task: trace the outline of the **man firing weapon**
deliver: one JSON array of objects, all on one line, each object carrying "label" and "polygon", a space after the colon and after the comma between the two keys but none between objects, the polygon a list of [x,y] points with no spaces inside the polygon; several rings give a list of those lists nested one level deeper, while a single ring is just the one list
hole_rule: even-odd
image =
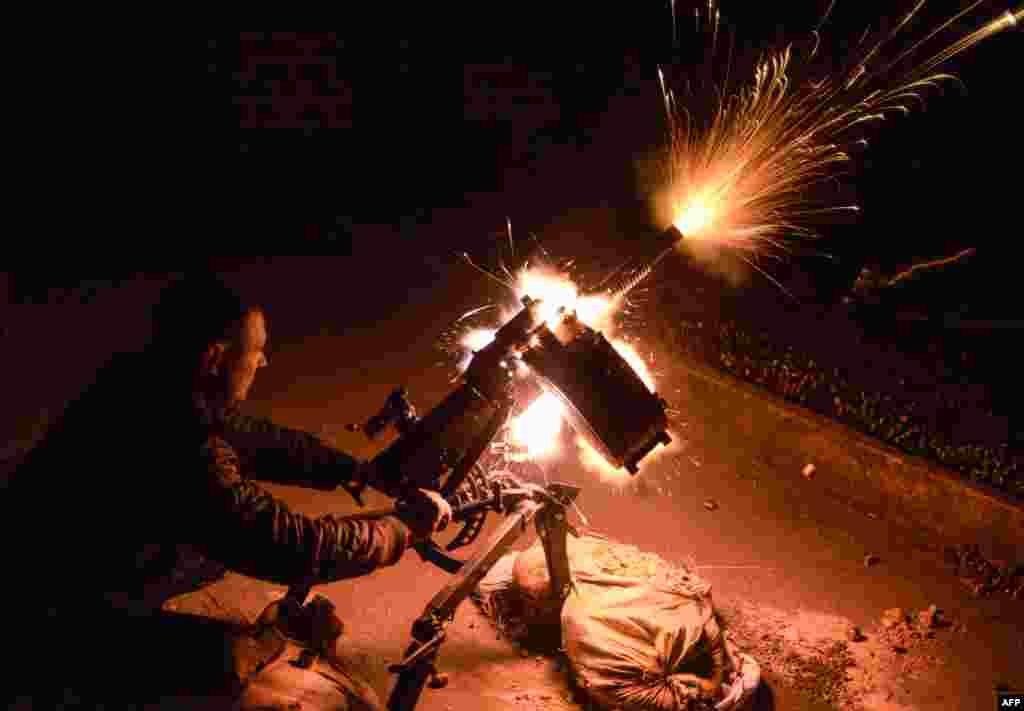
[{"label": "man firing weapon", "polygon": [[[324,629],[336,640],[340,624],[323,598],[307,615],[301,614],[311,586],[363,574],[396,561],[411,543],[420,555],[456,575],[450,584],[434,598],[413,630],[414,641],[400,665],[389,708],[411,710],[434,667],[437,649],[456,607],[532,518],[543,533],[553,580],[568,581],[564,514],[576,491],[554,483],[545,489],[480,477],[477,463],[511,412],[514,362],[527,366],[544,388],[563,400],[570,422],[609,462],[632,473],[650,450],[667,442],[665,402],[650,390],[603,337],[565,312],[555,330],[547,328],[539,300],[523,299],[524,308],[474,357],[459,386],[422,418],[417,417],[400,389],[364,428],[371,435],[391,423],[402,435],[372,461],[362,464],[305,434],[241,416],[237,411],[258,369],[266,365],[266,324],[263,315],[214,286],[207,291],[221,296],[184,300],[191,306],[160,309],[156,342],[144,357],[108,370],[82,400],[74,404],[22,470],[10,502],[47,501],[46,477],[57,473],[63,498],[55,503],[61,533],[74,532],[75,555],[66,555],[67,536],[49,550],[35,542],[21,550],[19,569],[40,586],[20,589],[15,605],[37,613],[22,619],[42,620],[41,610],[56,609],[58,622],[44,628],[38,639],[56,638],[57,633],[103,642],[73,672],[73,682],[110,693],[112,685],[123,684],[132,700],[167,696],[170,691],[157,671],[172,668],[175,680],[199,682],[205,670],[224,670],[224,658],[213,659],[208,652],[223,649],[224,630],[166,638],[170,625],[165,615],[151,614],[161,596],[144,584],[177,555],[163,553],[183,546],[141,541],[198,541],[187,548],[249,576],[288,585],[290,593],[261,616],[261,626],[316,636],[299,665],[318,663]],[[324,489],[345,486],[355,497],[368,484],[398,500],[386,515],[312,519],[297,514],[242,475],[250,469],[263,479]],[[468,561],[453,560],[429,539],[452,518],[452,508],[433,491],[454,502],[464,527],[447,549],[468,545],[479,535],[488,509],[508,516],[503,527]],[[147,650],[125,659],[114,684],[102,684],[115,650]],[[25,506],[4,518],[14,532],[33,523]],[[67,477],[84,464],[108,476]],[[61,595],[50,594],[65,575],[74,583]],[[146,397],[145,417],[129,417],[140,405],[140,390]],[[258,634],[247,638],[254,644],[277,643]],[[125,625],[123,611],[143,612]],[[159,458],[152,456],[158,442],[165,442]],[[554,593],[559,600],[566,586],[560,582]],[[273,660],[274,653],[248,658]]]},{"label": "man firing weapon", "polygon": [[[159,610],[169,596],[201,585],[227,568],[255,578],[308,591],[309,586],[365,575],[380,567],[396,564],[410,545],[447,526],[452,508],[435,490],[407,489],[393,515],[369,519],[302,516],[256,483],[253,478],[327,491],[342,486],[356,497],[371,475],[363,463],[308,434],[244,415],[239,410],[259,370],[267,365],[267,324],[262,308],[245,302],[216,278],[181,280],[166,291],[155,313],[155,337],[145,353],[117,356],[64,415],[19,468],[5,495],[9,570],[23,583],[7,591],[26,639],[38,639],[44,646],[23,657],[30,672],[48,650],[46,640],[65,639],[73,646],[74,661],[63,666],[60,686],[104,705],[117,698],[136,703],[179,695],[219,693],[224,630]],[[35,695],[33,674],[7,674],[11,691]]]}]

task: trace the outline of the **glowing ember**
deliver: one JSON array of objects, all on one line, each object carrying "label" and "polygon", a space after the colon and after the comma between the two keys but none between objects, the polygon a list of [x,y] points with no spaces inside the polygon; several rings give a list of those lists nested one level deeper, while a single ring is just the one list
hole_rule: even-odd
[{"label": "glowing ember", "polygon": [[[519,273],[517,283],[517,297],[521,299],[523,295],[543,300],[540,314],[550,328],[557,326],[562,317],[559,310],[575,311],[578,319],[593,329],[607,333],[612,326],[612,319],[619,304],[617,300],[602,295],[580,296],[577,287],[567,276],[551,270],[526,269]],[[551,393],[544,393],[530,404],[511,424],[513,442],[526,450],[526,456],[533,458],[545,458],[558,454],[564,413],[561,401]],[[622,340],[611,338],[609,343],[637,373],[644,384],[654,393],[655,388],[654,379],[647,364],[634,347]],[[608,480],[619,481],[629,477],[627,472],[615,469],[583,441],[579,440],[580,454],[584,466],[599,473]],[[465,334],[459,342],[469,351],[478,351],[494,340],[495,329],[474,329]],[[505,321],[513,317],[516,311],[505,313]],[[519,362],[520,369],[529,369],[526,365]]]},{"label": "glowing ember", "polygon": [[[601,296],[580,297],[576,285],[566,276],[550,270],[525,269],[518,275],[519,298],[524,295],[543,300],[540,314],[549,327],[556,327],[561,318],[560,309],[575,311],[580,321],[595,329],[610,327],[613,307],[612,300]],[[545,393],[532,403],[512,424],[513,439],[518,445],[526,447],[531,457],[549,456],[557,452],[564,413],[561,402],[552,394]],[[623,348],[629,353],[628,358],[636,354],[623,343]]]},{"label": "glowing ember", "polygon": [[476,329],[467,333],[461,341],[462,345],[471,351],[475,352],[482,349],[494,340],[496,330],[492,329]]},{"label": "glowing ember", "polygon": [[512,422],[512,437],[515,444],[526,447],[530,457],[542,457],[550,455],[557,451],[563,416],[563,409],[558,399],[550,393],[544,393],[530,404],[527,409]]},{"label": "glowing ember", "polygon": [[534,299],[542,300],[540,315],[550,328],[556,326],[561,319],[560,309],[570,312],[575,311],[581,321],[596,330],[603,330],[611,326],[611,319],[615,305],[611,299],[597,295],[581,297],[575,284],[565,275],[552,270],[538,269],[525,269],[518,275],[517,286],[517,297],[521,299],[525,294]]},{"label": "glowing ember", "polygon": [[[516,444],[526,447],[530,455],[537,457],[549,456],[557,451],[562,422],[565,417],[563,406],[560,400],[550,393],[545,393],[529,405],[525,412],[515,419],[512,424],[513,439]],[[611,344],[615,349],[637,373],[649,390],[654,391],[654,381],[645,361],[631,346],[622,341],[612,340]],[[585,458],[584,465],[592,469],[596,467],[593,463],[586,465],[589,459],[599,459],[610,472],[617,472],[601,456],[584,442],[586,449],[581,455]]]},{"label": "glowing ember", "polygon": [[[610,324],[614,304],[611,299],[600,296],[579,297],[575,285],[566,278],[550,273],[532,273],[527,271],[522,273],[520,282],[527,294],[534,298],[552,299],[547,305],[556,304],[575,311],[580,321],[597,330]],[[513,422],[513,438],[519,445],[526,446],[531,456],[547,456],[557,450],[560,430],[564,414],[562,403],[551,394],[546,393],[530,405],[528,409]],[[610,339],[611,345],[636,372],[647,387],[653,392],[655,388],[653,377],[644,359],[631,345],[622,340]],[[599,467],[594,463],[599,459],[604,468],[599,471],[616,472],[614,476],[621,475],[596,452],[585,443],[586,451],[581,454],[585,465],[590,461],[589,468]],[[556,325],[558,321],[557,309],[552,309],[543,313],[549,326]]]},{"label": "glowing ember", "polygon": [[585,469],[597,473],[603,481],[622,485],[630,480],[630,475],[625,469],[615,468],[581,436],[577,436],[575,441],[580,462]]},{"label": "glowing ember", "polygon": [[616,305],[610,298],[597,295],[580,297],[574,306],[579,320],[595,330],[609,333],[613,327],[613,318]]},{"label": "glowing ember", "polygon": [[[988,37],[1018,24],[1024,17],[1024,8],[1007,11],[923,61],[898,74],[892,72],[927,42],[981,4],[977,1],[885,64],[882,51],[926,3],[920,0],[880,41],[851,44],[845,69],[815,78],[808,71],[832,67],[812,64],[818,50],[819,31],[812,32],[813,44],[803,56],[791,46],[764,56],[748,81],[737,88],[724,82],[709,93],[704,82],[691,83],[718,101],[704,121],[679,106],[659,67],[658,74],[669,125],[668,149],[663,162],[667,174],[655,208],[661,225],[674,225],[684,237],[674,246],[695,245],[725,246],[755,254],[789,236],[814,236],[801,222],[809,216],[838,211],[857,211],[854,205],[814,207],[809,202],[813,186],[833,179],[836,166],[849,160],[852,146],[867,144],[857,130],[896,113],[907,113],[923,92],[955,77],[932,72],[937,66]],[[567,275],[551,269],[523,269],[511,284],[491,275],[496,281],[513,288],[519,300],[526,295],[542,301],[540,316],[550,327],[557,327],[564,309],[595,330],[607,332],[626,295],[673,248],[669,245],[613,298],[582,296]],[[557,453],[563,414],[558,398],[545,393],[512,422],[513,440],[535,457]],[[628,481],[629,473],[610,465],[580,437],[576,438],[581,464],[612,482]],[[646,362],[631,345],[610,337],[610,342],[652,392],[656,385]],[[703,65],[730,67],[731,55],[723,62],[715,55],[720,16],[714,0],[708,0],[707,10],[713,30],[711,54]],[[460,343],[473,352],[493,341],[495,330],[480,329],[467,333]],[[671,445],[656,448],[647,456],[655,459],[681,446],[674,437]],[[823,24],[835,3],[831,2],[818,28]],[[671,5],[675,33],[675,2]],[[505,313],[505,322],[516,314]]]},{"label": "glowing ember", "polygon": [[[792,45],[766,55],[745,83],[729,85],[733,40],[725,57],[718,42],[719,11],[714,0],[709,0],[705,20],[697,9],[698,32],[707,32],[709,54],[703,66],[723,68],[724,79],[710,93],[704,80],[685,83],[702,91],[680,104],[660,68],[658,72],[669,129],[661,191],[655,206],[659,222],[676,226],[691,245],[720,245],[755,254],[769,247],[783,248],[782,239],[814,236],[805,218],[831,212],[860,210],[854,205],[813,204],[813,186],[833,179],[855,147],[868,145],[860,130],[923,103],[922,93],[956,77],[934,71],[938,66],[990,36],[1015,26],[1024,16],[1024,7],[1004,12],[925,59],[912,63],[918,51],[981,4],[974,2],[930,31],[924,38],[887,56],[895,37],[913,21],[926,2],[917,0],[892,30],[869,41],[867,31],[856,46],[850,44],[845,68],[835,73],[831,63],[816,60],[820,37],[818,30],[809,33],[806,49]],[[692,111],[709,93],[718,98],[710,111],[702,115]],[[831,2],[817,27],[823,27],[836,2]]]},{"label": "glowing ember", "polygon": [[542,303],[539,314],[549,327],[554,327],[560,321],[560,309],[573,310],[578,299],[578,293],[574,283],[554,272],[527,269],[520,273],[518,282],[519,296],[527,295],[533,299],[541,299]]},{"label": "glowing ember", "polygon": [[[603,481],[621,486],[629,482],[632,477],[624,468],[615,468],[581,436],[576,436],[575,441],[576,447],[580,462],[584,468],[598,474]],[[677,453],[681,446],[681,441],[674,435],[669,433],[672,440],[669,445],[657,447],[645,457],[644,461],[647,466],[652,462],[670,453]]]},{"label": "glowing ember", "polygon": [[690,239],[699,239],[704,231],[710,229],[714,222],[716,211],[706,199],[690,200],[687,205],[675,208],[673,212],[679,216],[675,218],[674,224],[681,233]]}]

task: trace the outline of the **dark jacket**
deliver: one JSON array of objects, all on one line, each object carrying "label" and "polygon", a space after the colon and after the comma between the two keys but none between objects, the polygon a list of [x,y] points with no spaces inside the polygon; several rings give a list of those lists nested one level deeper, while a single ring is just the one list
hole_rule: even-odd
[{"label": "dark jacket", "polygon": [[227,569],[278,584],[323,583],[359,576],[398,561],[408,544],[409,529],[397,519],[353,520],[331,515],[314,518],[289,510],[286,504],[253,481],[257,479],[330,491],[356,476],[357,460],[326,445],[315,436],[239,414],[213,424],[196,410],[187,387],[160,380],[164,373],[150,355],[132,354],[116,357],[77,401],[73,402],[17,470],[4,495],[4,534],[12,573],[19,581],[17,597],[46,609],[76,607],[83,602],[121,599],[158,607],[166,597],[197,588]]}]

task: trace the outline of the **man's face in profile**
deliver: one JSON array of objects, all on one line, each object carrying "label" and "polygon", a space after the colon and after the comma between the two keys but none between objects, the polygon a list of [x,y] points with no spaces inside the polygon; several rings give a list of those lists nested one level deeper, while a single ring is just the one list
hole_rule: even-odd
[{"label": "man's face in profile", "polygon": [[238,340],[227,350],[227,398],[230,405],[246,400],[258,369],[268,365],[265,350],[267,342],[267,333],[265,317],[261,311],[250,311],[243,320]]},{"label": "man's face in profile", "polygon": [[267,331],[265,317],[261,311],[255,310],[247,313],[240,323],[232,338],[210,345],[204,359],[202,388],[210,405],[222,412],[232,409],[247,398],[258,369],[269,364],[265,352],[267,341]]}]

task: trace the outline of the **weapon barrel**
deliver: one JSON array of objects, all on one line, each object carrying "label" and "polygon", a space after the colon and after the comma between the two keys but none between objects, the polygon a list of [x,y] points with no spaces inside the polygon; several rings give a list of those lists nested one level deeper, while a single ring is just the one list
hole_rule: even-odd
[{"label": "weapon barrel", "polygon": [[673,225],[660,234],[658,238],[651,242],[651,246],[631,260],[627,265],[597,286],[599,290],[614,299],[624,297],[649,276],[653,270],[675,247],[680,240],[684,239],[683,234]]}]

